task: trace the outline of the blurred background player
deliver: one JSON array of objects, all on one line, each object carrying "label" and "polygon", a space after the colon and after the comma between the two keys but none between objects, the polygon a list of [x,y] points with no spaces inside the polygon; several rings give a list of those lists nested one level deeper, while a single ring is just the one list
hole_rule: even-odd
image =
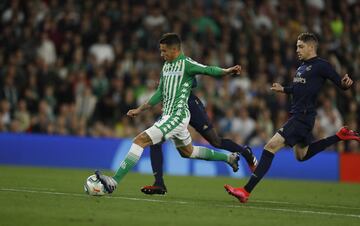
[{"label": "blurred background player", "polygon": [[291,115],[290,119],[276,133],[265,146],[258,166],[250,178],[247,184],[243,187],[236,188],[229,185],[224,186],[228,193],[238,198],[240,202],[247,202],[251,192],[257,184],[263,177],[270,167],[275,153],[286,145],[294,148],[297,160],[301,161],[305,161],[322,151],[327,147],[336,143],[342,140],[356,140],[360,142],[360,137],[358,133],[351,130],[346,127],[342,127],[336,134],[320,140],[311,143],[312,135],[316,114],[316,101],[321,88],[327,79],[331,80],[336,86],[344,90],[348,89],[353,83],[352,79],[346,74],[341,78],[328,62],[317,56],[318,41],[315,35],[311,33],[303,33],[298,36],[296,47],[296,52],[299,59],[302,63],[297,70],[291,86],[284,87],[278,83],[274,83],[271,89],[277,92],[284,93],[292,95],[292,106],[290,111]]},{"label": "blurred background player", "polygon": [[[206,140],[214,147],[222,149],[227,150],[234,153],[238,152],[244,157],[250,168],[251,172],[254,172],[257,164],[257,160],[249,146],[242,146],[229,139],[227,139],[220,137],[210,121],[207,115],[206,110],[203,104],[200,99],[191,92],[189,97],[188,104],[191,117],[189,124]],[[163,157],[162,148],[161,144],[150,145],[150,156],[153,173],[155,180],[154,184],[142,187],[141,191],[146,194],[165,194],[167,191],[164,181],[163,176]],[[194,80],[194,84],[196,84],[196,80]]]},{"label": "blurred background player", "polygon": [[110,177],[102,174],[98,171],[95,172],[98,178],[110,194],[116,189],[117,185],[122,179],[134,166],[140,158],[145,147],[155,144],[167,139],[173,139],[177,149],[182,157],[215,161],[222,161],[227,162],[232,168],[235,173],[238,169],[238,163],[239,157],[237,153],[227,154],[215,151],[205,147],[197,146],[193,146],[191,137],[187,127],[190,120],[190,113],[188,107],[188,100],[192,87],[195,74],[203,74],[218,77],[224,75],[239,74],[242,68],[238,65],[225,69],[213,66],[206,66],[198,63],[187,57],[182,53],[180,37],[174,33],[168,33],[163,35],[160,41],[160,52],[165,62],[162,69],[159,86],[157,90],[149,100],[137,108],[129,110],[127,115],[133,117],[161,102],[163,103],[163,112],[160,120],[156,122],[149,128],[135,137],[128,153],[114,176]]}]

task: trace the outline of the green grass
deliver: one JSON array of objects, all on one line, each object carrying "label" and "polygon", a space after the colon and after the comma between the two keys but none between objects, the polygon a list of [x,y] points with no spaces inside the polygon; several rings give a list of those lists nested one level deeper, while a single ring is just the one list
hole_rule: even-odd
[{"label": "green grass", "polygon": [[152,182],[152,175],[129,174],[119,186],[113,195],[104,197],[91,197],[84,194],[83,189],[83,182],[93,171],[86,170],[53,169],[0,166],[0,226],[21,225],[77,225],[141,225],[145,226],[196,225],[303,225],[329,226],[334,225],[360,225],[360,184],[325,183],[321,182],[275,180],[265,180],[257,187],[248,203],[242,205],[234,198],[228,195],[223,188],[224,183],[242,186],[246,181],[222,177],[212,178],[165,176],[169,193],[165,196],[147,196],[138,191],[141,186]]}]

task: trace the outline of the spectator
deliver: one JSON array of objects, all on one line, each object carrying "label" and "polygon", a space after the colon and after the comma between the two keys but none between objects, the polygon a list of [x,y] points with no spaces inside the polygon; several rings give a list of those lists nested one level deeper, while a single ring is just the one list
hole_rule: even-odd
[{"label": "spectator", "polygon": [[244,139],[245,143],[248,143],[248,140],[252,134],[255,130],[255,121],[251,118],[249,116],[248,110],[245,108],[240,108],[238,113],[234,115],[236,115],[235,121],[234,119],[233,124],[231,131],[234,133],[237,133]]},{"label": "spectator", "polygon": [[96,59],[96,62],[99,66],[107,61],[110,63],[114,61],[115,56],[114,55],[114,51],[113,47],[109,44],[108,44],[106,35],[103,33],[98,36],[98,42],[94,44],[90,47],[90,53],[94,55]]},{"label": "spectator", "polygon": [[8,76],[5,77],[4,85],[1,89],[0,94],[0,99],[5,99],[9,102],[11,110],[12,109],[14,109],[17,103],[18,97],[18,92],[17,88],[14,84],[14,77]]},{"label": "spectator", "polygon": [[29,112],[27,109],[26,101],[22,99],[20,100],[19,100],[17,109],[14,114],[14,119],[16,119],[19,123],[19,131],[24,132],[28,130],[30,126],[30,121],[31,117]]},{"label": "spectator", "polygon": [[336,133],[338,130],[343,124],[342,116],[341,115],[337,109],[331,105],[331,103],[329,99],[324,99],[323,102],[322,106],[318,110],[317,120],[319,120],[320,126],[324,132],[324,136],[327,137],[331,135]]},{"label": "spectator", "polygon": [[53,114],[57,105],[57,101],[54,95],[54,87],[50,85],[47,85],[44,89],[44,99],[48,105],[50,110],[51,114]]},{"label": "spectator", "polygon": [[100,98],[104,96],[108,91],[109,87],[109,83],[107,77],[106,77],[104,69],[99,67],[95,69],[95,75],[91,80],[91,86],[97,98]]},{"label": "spectator", "polygon": [[56,56],[56,51],[54,43],[50,40],[47,33],[43,32],[41,35],[41,41],[40,45],[37,50],[37,53],[40,58],[48,65],[52,65],[56,62],[57,54]]},{"label": "spectator", "polygon": [[11,121],[11,117],[10,104],[7,100],[3,99],[0,103],[0,108],[1,116],[0,120],[3,126],[6,128],[10,125]]},{"label": "spectator", "polygon": [[87,120],[90,119],[94,111],[96,105],[97,99],[92,93],[92,91],[90,87],[85,87],[82,94],[78,94],[76,97],[76,110],[77,116],[83,118]]}]

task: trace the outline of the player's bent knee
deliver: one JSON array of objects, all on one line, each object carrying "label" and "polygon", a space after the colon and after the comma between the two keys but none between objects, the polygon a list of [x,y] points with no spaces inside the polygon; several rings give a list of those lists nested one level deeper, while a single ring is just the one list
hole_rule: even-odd
[{"label": "player's bent knee", "polygon": [[189,158],[191,156],[187,153],[185,153],[181,151],[179,151],[179,152],[181,156],[181,157],[185,158]]},{"label": "player's bent knee", "polygon": [[271,153],[275,153],[279,148],[280,144],[279,144],[276,142],[268,142],[265,146],[264,148],[268,151],[273,152]]},{"label": "player's bent knee", "polygon": [[192,153],[186,152],[179,150],[179,152],[181,156],[181,157],[186,158],[190,158],[191,154]]},{"label": "player's bent knee", "polygon": [[180,157],[186,158],[190,158],[190,157],[192,153],[192,151],[185,148],[177,148],[177,151],[178,149],[180,155],[182,156]]},{"label": "player's bent knee", "polygon": [[302,156],[300,156],[296,155],[296,160],[300,162],[301,162],[305,161]]},{"label": "player's bent knee", "polygon": [[296,160],[300,162],[301,162],[305,161],[304,157],[306,157],[302,154],[298,154],[298,152],[295,156]]},{"label": "player's bent knee", "polygon": [[298,161],[302,162],[306,160],[305,157],[308,151],[308,146],[306,147],[300,147],[297,145],[294,147],[295,151],[295,157]]},{"label": "player's bent knee", "polygon": [[134,138],[133,143],[134,143],[144,148],[145,147],[152,144],[151,138],[144,132],[142,132],[142,133],[138,135]]}]

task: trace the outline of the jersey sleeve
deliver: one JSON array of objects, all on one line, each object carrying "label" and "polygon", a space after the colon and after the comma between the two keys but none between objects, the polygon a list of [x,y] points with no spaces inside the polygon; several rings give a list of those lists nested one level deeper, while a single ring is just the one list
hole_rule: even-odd
[{"label": "jersey sleeve", "polygon": [[332,81],[335,85],[341,89],[346,89],[348,88],[344,88],[341,83],[341,78],[340,76],[330,64],[331,63],[325,62],[323,67],[322,70],[323,70],[322,75],[323,77]]},{"label": "jersey sleeve", "polygon": [[219,77],[223,75],[224,73],[222,68],[215,66],[207,66],[199,63],[189,58],[186,59],[186,64],[188,72],[191,75],[201,74],[208,75],[214,77]]},{"label": "jersey sleeve", "polygon": [[288,94],[292,94],[293,92],[293,85],[289,85],[291,86],[285,86],[284,89],[284,93]]},{"label": "jersey sleeve", "polygon": [[163,79],[161,74],[159,86],[158,87],[154,94],[152,95],[148,102],[151,106],[153,106],[157,104],[162,101],[163,97],[162,95],[163,87]]}]

